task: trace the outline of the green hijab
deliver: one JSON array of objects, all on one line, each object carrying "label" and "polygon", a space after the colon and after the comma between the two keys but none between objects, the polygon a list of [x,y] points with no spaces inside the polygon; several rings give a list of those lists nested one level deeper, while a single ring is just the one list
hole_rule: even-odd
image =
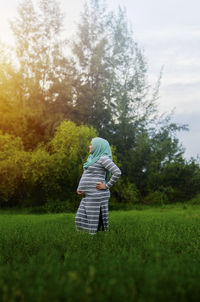
[{"label": "green hijab", "polygon": [[[88,158],[86,162],[84,163],[83,168],[86,169],[93,164],[98,161],[101,156],[106,155],[112,160],[112,154],[110,146],[107,140],[103,139],[99,137],[95,137],[97,138],[93,138],[91,142],[92,146],[92,151]],[[105,180],[107,184],[108,181],[111,173],[107,170]]]}]

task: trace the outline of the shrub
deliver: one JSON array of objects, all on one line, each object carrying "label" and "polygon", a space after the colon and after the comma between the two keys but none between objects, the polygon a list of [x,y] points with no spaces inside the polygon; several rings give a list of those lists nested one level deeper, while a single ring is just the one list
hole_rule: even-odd
[{"label": "shrub", "polygon": [[139,203],[140,199],[140,195],[138,189],[137,189],[135,184],[125,180],[122,178],[120,178],[111,190],[112,190],[112,195],[111,199],[113,202],[116,201],[126,203],[134,204]]},{"label": "shrub", "polygon": [[144,198],[144,202],[145,204],[156,205],[163,205],[169,203],[169,202],[166,192],[162,191],[153,191],[155,192],[151,192]]},{"label": "shrub", "polygon": [[36,206],[45,204],[49,200],[60,200],[73,199],[76,193],[76,189],[82,170],[82,165],[88,155],[88,149],[89,143],[92,137],[96,136],[96,131],[92,128],[85,126],[77,126],[72,122],[68,121],[64,121],[57,128],[54,137],[47,145],[41,144],[33,151],[25,151],[21,139],[8,134],[4,134],[0,133],[0,205],[11,205]]},{"label": "shrub", "polygon": [[198,193],[200,192],[200,172],[199,165],[196,161],[192,159],[187,162],[182,159],[177,159],[176,161],[172,162],[165,163],[161,171],[149,180],[149,191],[160,191],[164,192],[165,191],[169,201],[173,202],[182,201],[186,201],[194,197]]},{"label": "shrub", "polygon": [[27,166],[27,164],[30,160],[30,154],[24,151],[22,140],[18,137],[11,135],[7,134],[3,134],[0,132],[0,205],[6,204],[10,200],[12,205],[12,199],[18,194],[20,198],[21,194],[18,193],[18,189],[22,185],[25,175],[24,171]]},{"label": "shrub", "polygon": [[187,202],[188,203],[195,205],[200,205],[200,193],[199,193]]},{"label": "shrub", "polygon": [[43,207],[47,213],[54,213],[71,212],[75,212],[77,208],[77,202],[71,202],[67,201],[63,202],[63,201],[56,200],[53,202],[46,202],[44,206]]}]

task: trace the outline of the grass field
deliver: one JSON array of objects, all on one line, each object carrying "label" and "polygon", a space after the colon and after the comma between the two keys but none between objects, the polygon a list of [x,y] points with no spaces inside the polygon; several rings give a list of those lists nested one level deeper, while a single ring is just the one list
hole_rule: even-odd
[{"label": "grass field", "polygon": [[90,235],[84,232],[76,232],[74,222],[75,214],[48,214],[40,215],[10,214],[0,210],[0,302],[22,301],[124,301],[199,301],[200,297],[200,206],[176,206],[174,207],[152,208],[128,211],[114,211],[109,213],[110,219],[110,231],[105,233],[98,233],[92,241]]}]

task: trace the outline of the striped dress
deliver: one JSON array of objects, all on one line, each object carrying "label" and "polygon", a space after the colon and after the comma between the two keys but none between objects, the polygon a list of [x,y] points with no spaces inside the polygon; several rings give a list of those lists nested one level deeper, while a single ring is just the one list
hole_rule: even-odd
[{"label": "striped dress", "polygon": [[[77,190],[82,190],[85,194],[81,201],[75,217],[75,222],[77,230],[83,229],[88,230],[90,234],[94,234],[97,232],[99,220],[100,208],[101,210],[104,229],[108,230],[109,225],[108,222],[108,201],[110,197],[110,193],[109,189],[117,180],[120,177],[121,173],[120,169],[118,168],[108,156],[101,156],[97,162],[85,169],[79,183]],[[108,169],[112,174],[112,176],[106,185],[107,189],[103,190],[96,189],[96,183],[99,182],[105,181],[105,176]]]}]

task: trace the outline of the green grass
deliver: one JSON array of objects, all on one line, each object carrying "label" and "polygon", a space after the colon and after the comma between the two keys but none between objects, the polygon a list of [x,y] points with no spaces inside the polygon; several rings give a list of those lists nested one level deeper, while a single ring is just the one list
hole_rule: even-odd
[{"label": "green grass", "polygon": [[46,214],[42,215],[10,214],[0,211],[0,301],[63,301],[157,301],[199,301],[200,289],[200,206],[181,206],[168,206],[161,208],[140,208],[130,211],[118,211],[110,212],[110,231],[105,233],[100,232],[92,240],[90,235],[84,232],[76,232],[74,222],[75,214]]}]

